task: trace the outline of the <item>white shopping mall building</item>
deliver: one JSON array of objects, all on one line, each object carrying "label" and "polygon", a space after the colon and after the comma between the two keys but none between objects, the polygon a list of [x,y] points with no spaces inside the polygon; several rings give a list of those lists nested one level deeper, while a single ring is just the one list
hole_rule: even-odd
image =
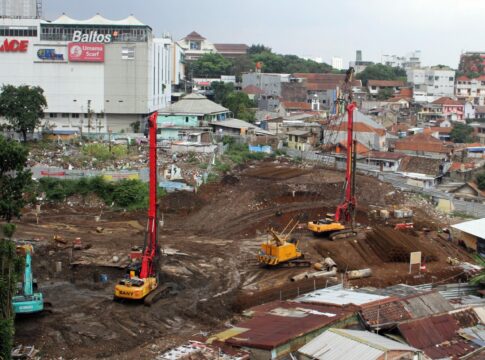
[{"label": "white shopping mall building", "polygon": [[56,20],[48,21],[37,18],[13,17],[0,17],[0,85],[10,84],[18,86],[23,84],[43,87],[48,104],[44,119],[51,128],[81,128],[83,134],[128,131],[132,122],[145,119],[149,113],[167,107],[171,98],[171,85],[182,77],[183,69],[176,59],[182,59],[179,49],[169,37],[155,39],[152,33],[152,29],[132,16],[122,20],[109,20],[97,15],[87,20],[77,20],[63,15]]}]

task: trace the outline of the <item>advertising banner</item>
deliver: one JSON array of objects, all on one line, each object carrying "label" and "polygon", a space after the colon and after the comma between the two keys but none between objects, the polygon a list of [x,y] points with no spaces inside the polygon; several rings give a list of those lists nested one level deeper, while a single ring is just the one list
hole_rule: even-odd
[{"label": "advertising banner", "polygon": [[68,43],[68,60],[71,62],[104,62],[104,44],[96,43]]}]

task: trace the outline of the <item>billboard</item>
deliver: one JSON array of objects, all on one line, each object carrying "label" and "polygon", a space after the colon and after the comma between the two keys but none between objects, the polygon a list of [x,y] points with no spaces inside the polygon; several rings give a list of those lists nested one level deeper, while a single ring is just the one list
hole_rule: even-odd
[{"label": "billboard", "polygon": [[40,60],[57,61],[64,61],[64,54],[60,53],[57,52],[60,51],[52,48],[42,48],[37,50],[37,56]]},{"label": "billboard", "polygon": [[104,62],[104,44],[96,43],[68,43],[68,60],[71,62]]}]

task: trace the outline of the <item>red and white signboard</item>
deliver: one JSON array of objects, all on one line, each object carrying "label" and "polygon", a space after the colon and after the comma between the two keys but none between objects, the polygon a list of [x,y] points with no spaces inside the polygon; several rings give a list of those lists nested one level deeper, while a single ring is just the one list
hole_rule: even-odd
[{"label": "red and white signboard", "polygon": [[28,47],[28,40],[7,39],[4,40],[4,41],[0,43],[0,52],[26,52]]},{"label": "red and white signboard", "polygon": [[104,62],[104,44],[96,43],[68,43],[68,60],[71,62]]}]

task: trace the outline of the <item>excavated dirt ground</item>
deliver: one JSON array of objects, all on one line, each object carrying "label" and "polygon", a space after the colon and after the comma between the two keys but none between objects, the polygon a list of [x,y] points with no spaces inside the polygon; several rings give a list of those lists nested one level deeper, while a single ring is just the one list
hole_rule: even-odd
[{"label": "excavated dirt ground", "polygon": [[[125,265],[130,248],[144,243],[145,212],[128,213],[114,212],[94,206],[71,201],[71,205],[44,206],[38,225],[32,213],[27,212],[18,225],[16,237],[20,239],[34,239],[33,271],[43,295],[53,306],[52,314],[16,319],[16,342],[28,345],[35,345],[45,358],[84,359],[102,358],[113,359],[150,359],[164,350],[197,335],[204,335],[220,328],[243,308],[279,298],[291,298],[302,292],[325,286],[328,280],[320,279],[291,283],[289,277],[309,269],[263,269],[254,261],[260,243],[267,238],[265,230],[270,226],[280,230],[292,219],[303,222],[333,211],[342,198],[343,174],[332,170],[306,168],[271,162],[261,162],[231,175],[226,175],[220,183],[205,185],[195,194],[181,192],[167,195],[160,204],[164,225],[160,232],[160,241],[165,253],[162,262],[163,280],[177,284],[177,292],[149,307],[140,304],[112,302],[113,285],[125,272],[116,265]],[[294,231],[306,258],[314,262],[321,261],[322,256],[331,256],[342,270],[372,267],[374,277],[350,282],[350,286],[385,286],[402,282],[410,284],[435,282],[458,275],[462,271],[445,263],[448,256],[470,261],[470,256],[464,251],[437,236],[435,231],[413,233],[417,241],[433,251],[437,261],[429,262],[427,272],[423,276],[409,275],[407,263],[384,262],[369,249],[365,233],[368,227],[385,227],[389,225],[370,216],[371,210],[385,209],[403,204],[404,196],[388,185],[370,177],[357,176],[358,211],[356,218],[362,230],[356,238],[332,242],[322,238],[315,238],[303,228]],[[419,209],[413,209],[418,215],[421,225],[435,230],[438,224]],[[90,244],[90,249],[76,251],[71,248],[72,240],[80,236],[84,245]],[[67,242],[67,246],[53,241],[53,235],[61,235]],[[62,262],[62,272],[56,272],[56,262]],[[100,282],[101,275],[107,275],[108,282]],[[119,256],[119,262],[113,263],[112,256]],[[103,227],[102,232],[97,232],[96,227]],[[94,221],[101,213],[101,221]]]}]

